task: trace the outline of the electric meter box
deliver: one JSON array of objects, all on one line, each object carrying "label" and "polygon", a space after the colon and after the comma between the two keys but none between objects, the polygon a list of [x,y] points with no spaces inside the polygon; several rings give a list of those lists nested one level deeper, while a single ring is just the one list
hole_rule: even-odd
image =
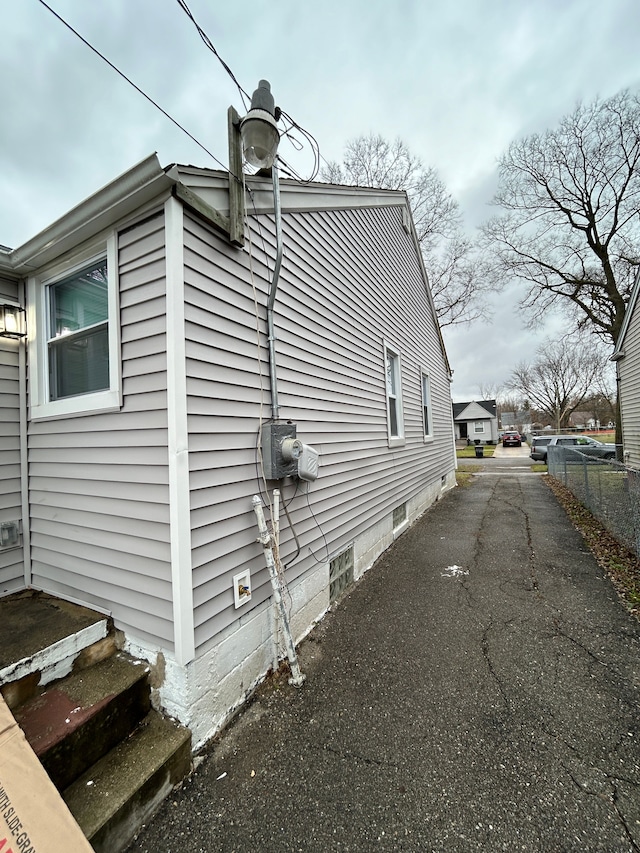
[{"label": "electric meter box", "polygon": [[[265,480],[278,480],[287,477],[296,477],[298,472],[298,453],[283,453],[283,446],[286,440],[295,440],[297,436],[297,428],[295,424],[268,423],[262,426],[262,456]],[[288,449],[291,445],[291,441],[287,442]]]}]

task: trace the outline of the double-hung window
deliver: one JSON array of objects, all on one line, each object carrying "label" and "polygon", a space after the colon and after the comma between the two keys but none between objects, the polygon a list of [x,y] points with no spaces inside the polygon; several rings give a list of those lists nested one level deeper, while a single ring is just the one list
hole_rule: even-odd
[{"label": "double-hung window", "polygon": [[64,279],[46,286],[46,303],[48,334],[47,355],[49,400],[53,401],[108,389],[110,384],[109,373],[108,312],[108,279],[107,262],[105,258]]},{"label": "double-hung window", "polygon": [[399,352],[385,344],[384,351],[386,378],[387,419],[389,446],[396,446],[404,443],[404,430],[401,375],[401,364]]},{"label": "double-hung window", "polygon": [[423,427],[423,434],[425,442],[433,438],[433,421],[431,403],[431,398],[429,374],[425,370],[421,370],[422,413]]},{"label": "double-hung window", "polygon": [[60,266],[29,282],[31,301],[34,311],[30,344],[32,355],[32,417],[51,417],[85,413],[118,407],[120,402],[119,353],[119,336],[113,240],[109,240],[101,253],[79,259],[77,263]]}]

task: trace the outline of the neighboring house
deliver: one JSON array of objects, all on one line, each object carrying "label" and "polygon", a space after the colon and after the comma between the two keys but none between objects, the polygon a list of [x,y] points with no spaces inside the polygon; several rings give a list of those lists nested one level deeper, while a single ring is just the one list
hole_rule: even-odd
[{"label": "neighboring house", "polygon": [[453,403],[453,415],[456,440],[467,439],[474,443],[479,442],[483,444],[498,442],[498,425],[496,405],[496,400],[486,400],[458,403]]},{"label": "neighboring house", "polygon": [[588,412],[578,411],[574,411],[569,417],[569,428],[592,430],[596,428],[596,422],[592,415]]},{"label": "neighboring house", "polygon": [[616,364],[624,459],[633,467],[640,468],[640,273],[639,271],[633,288],[618,341],[612,357]]},{"label": "neighboring house", "polygon": [[[271,600],[272,590],[251,499],[279,485],[288,514],[281,519],[280,555],[286,569],[293,634],[300,639],[347,584],[360,577],[404,529],[456,482],[449,368],[405,193],[283,181],[281,196],[284,254],[274,306],[278,423],[320,453],[318,480],[264,481],[258,436],[273,427],[266,302],[277,259],[271,179],[247,178],[251,196],[244,249],[230,243],[228,174],[176,165],[162,169],[154,155],[125,173],[19,248],[0,253],[1,302],[26,305],[27,341],[0,337],[1,495],[0,595],[31,587],[110,613],[132,652],[160,665],[159,704],[191,729],[196,748],[212,736],[282,654]],[[486,425],[485,439],[495,434],[495,417],[480,406],[471,421]]]}]

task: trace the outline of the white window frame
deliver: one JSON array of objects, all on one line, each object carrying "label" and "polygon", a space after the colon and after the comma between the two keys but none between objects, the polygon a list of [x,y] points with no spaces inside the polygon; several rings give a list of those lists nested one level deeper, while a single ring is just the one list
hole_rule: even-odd
[{"label": "white window frame", "polygon": [[[428,370],[423,367],[420,371],[420,383],[422,407],[421,412],[422,417],[423,437],[424,442],[430,442],[434,440],[433,413],[431,399],[430,376]],[[425,431],[425,409],[427,412],[427,416],[429,429]]]},{"label": "white window frame", "polygon": [[[122,404],[122,389],[120,347],[120,335],[116,235],[112,234],[98,242],[95,242],[61,262],[46,268],[28,280],[28,341],[30,370],[29,377],[30,386],[31,420],[37,420],[90,414],[98,412],[118,410]],[[48,287],[107,257],[108,303],[109,389],[50,400],[47,338],[49,314]]]},{"label": "white window frame", "polygon": [[485,422],[483,421],[475,421],[474,424],[474,434],[482,433],[483,435],[485,432]]},{"label": "white window frame", "polygon": [[[404,417],[402,393],[402,361],[399,349],[386,341],[383,341],[383,364],[386,410],[387,418],[388,447],[395,447],[404,446],[405,442]],[[393,358],[393,374],[395,393],[390,395],[387,378],[387,365],[389,358]],[[391,415],[390,402],[392,398],[395,402],[397,429],[397,434],[391,434]]]}]

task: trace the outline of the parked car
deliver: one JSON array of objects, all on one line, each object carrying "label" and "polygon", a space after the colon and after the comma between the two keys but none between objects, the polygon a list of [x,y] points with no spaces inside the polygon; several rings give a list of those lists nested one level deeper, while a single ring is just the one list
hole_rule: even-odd
[{"label": "parked car", "polygon": [[546,461],[547,447],[551,440],[551,436],[539,436],[537,437],[533,437],[530,444],[530,458],[540,461]]},{"label": "parked car", "polygon": [[502,437],[502,447],[515,446],[520,447],[522,443],[522,439],[519,433],[515,431],[505,431]]},{"label": "parked car", "polygon": [[548,446],[570,446],[587,455],[605,459],[615,459],[616,453],[615,445],[603,443],[588,436],[580,435],[554,435],[550,436],[540,436],[532,438],[530,457],[535,460],[546,461],[547,457]]}]

